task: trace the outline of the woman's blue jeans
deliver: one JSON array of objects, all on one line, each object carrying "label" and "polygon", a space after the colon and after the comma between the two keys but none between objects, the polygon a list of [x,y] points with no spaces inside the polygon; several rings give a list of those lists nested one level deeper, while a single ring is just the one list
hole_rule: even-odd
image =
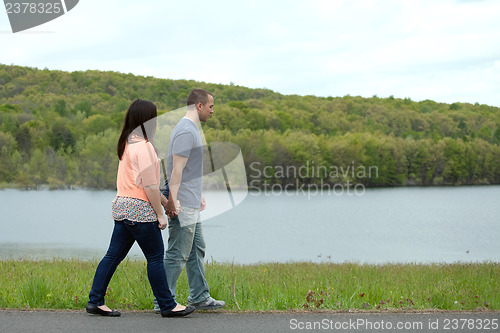
[{"label": "woman's blue jeans", "polygon": [[89,297],[89,304],[97,306],[105,305],[104,297],[109,283],[118,265],[125,257],[136,240],[147,260],[147,273],[150,284],[162,312],[172,310],[177,304],[172,296],[168,286],[163,259],[164,245],[160,229],[157,222],[135,222],[125,220],[121,221],[116,221],[108,250],[106,254],[97,267]]}]

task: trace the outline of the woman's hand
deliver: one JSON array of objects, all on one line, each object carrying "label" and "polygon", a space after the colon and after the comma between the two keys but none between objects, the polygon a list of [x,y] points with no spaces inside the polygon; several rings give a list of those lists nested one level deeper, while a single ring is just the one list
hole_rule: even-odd
[{"label": "woman's hand", "polygon": [[158,226],[161,230],[165,230],[165,229],[167,226],[167,221],[164,215],[162,213],[159,217],[158,215],[158,224],[159,222]]}]

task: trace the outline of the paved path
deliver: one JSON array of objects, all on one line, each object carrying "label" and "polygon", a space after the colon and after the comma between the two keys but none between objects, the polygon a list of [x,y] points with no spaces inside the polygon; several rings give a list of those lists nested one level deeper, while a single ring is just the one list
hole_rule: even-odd
[{"label": "paved path", "polygon": [[355,332],[496,332],[500,332],[500,312],[476,312],[468,313],[464,312],[428,313],[339,313],[321,312],[309,313],[305,312],[289,313],[241,313],[219,312],[198,312],[184,318],[163,318],[153,313],[141,312],[124,312],[120,318],[108,318],[89,315],[82,311],[28,311],[0,310],[0,333],[19,332],[117,332],[123,333],[170,332],[215,332]]}]

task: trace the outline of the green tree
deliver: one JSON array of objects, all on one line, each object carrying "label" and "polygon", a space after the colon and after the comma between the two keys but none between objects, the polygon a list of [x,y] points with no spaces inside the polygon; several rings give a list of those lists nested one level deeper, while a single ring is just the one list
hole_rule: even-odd
[{"label": "green tree", "polygon": [[27,156],[29,156],[31,152],[32,148],[32,137],[29,123],[24,123],[24,124],[20,126],[17,132],[15,137],[17,142],[18,149]]}]

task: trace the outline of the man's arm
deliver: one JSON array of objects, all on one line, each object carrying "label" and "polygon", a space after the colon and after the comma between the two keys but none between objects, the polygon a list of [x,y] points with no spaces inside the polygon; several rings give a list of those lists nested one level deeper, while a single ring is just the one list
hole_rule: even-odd
[{"label": "man's arm", "polygon": [[177,197],[180,186],[182,179],[182,174],[188,159],[189,158],[184,156],[173,154],[173,166],[171,176],[169,181],[169,185],[170,189],[169,196],[165,209],[168,216],[171,217],[177,215],[181,208],[178,202]]}]

